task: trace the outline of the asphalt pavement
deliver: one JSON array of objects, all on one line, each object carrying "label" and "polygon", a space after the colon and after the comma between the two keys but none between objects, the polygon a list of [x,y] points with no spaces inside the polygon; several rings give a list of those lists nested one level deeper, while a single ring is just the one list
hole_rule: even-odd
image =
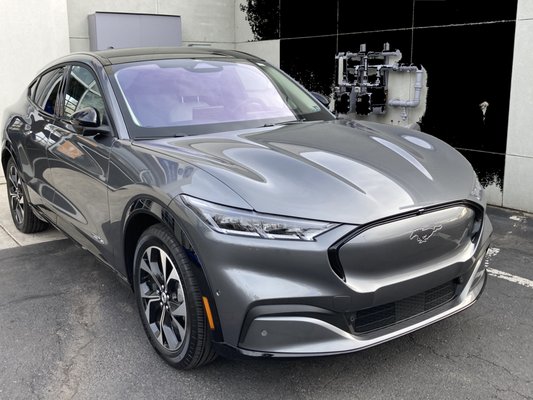
[{"label": "asphalt pavement", "polygon": [[[493,246],[487,265],[491,274],[484,294],[473,307],[457,315],[414,333],[362,352],[333,357],[291,360],[267,359],[232,360],[220,358],[204,368],[185,372],[174,370],[159,358],[148,343],[139,320],[131,290],[112,271],[67,239],[55,240],[49,237],[58,233],[48,232],[36,236],[36,244],[24,245],[20,243],[0,251],[0,399],[336,399],[533,399],[533,270],[531,263],[533,252],[533,216],[512,210],[489,208],[495,231]],[[2,218],[2,227],[9,222]]]}]

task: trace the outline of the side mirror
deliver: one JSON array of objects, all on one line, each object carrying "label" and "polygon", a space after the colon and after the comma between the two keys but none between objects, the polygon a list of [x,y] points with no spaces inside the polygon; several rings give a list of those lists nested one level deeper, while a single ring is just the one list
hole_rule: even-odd
[{"label": "side mirror", "polygon": [[101,119],[99,113],[95,108],[91,107],[87,107],[82,109],[75,112],[71,117],[71,122],[76,131],[80,134],[84,136],[91,136],[95,135],[99,133],[107,133],[111,132],[109,127],[101,124]]},{"label": "side mirror", "polygon": [[82,109],[75,112],[71,117],[72,123],[76,128],[93,127],[98,127],[100,124],[100,117],[98,112],[95,108],[91,107],[87,107]]},{"label": "side mirror", "polygon": [[317,92],[311,91],[311,93],[315,98],[317,100],[325,107],[328,108],[330,103],[330,99],[326,96],[322,94]]}]

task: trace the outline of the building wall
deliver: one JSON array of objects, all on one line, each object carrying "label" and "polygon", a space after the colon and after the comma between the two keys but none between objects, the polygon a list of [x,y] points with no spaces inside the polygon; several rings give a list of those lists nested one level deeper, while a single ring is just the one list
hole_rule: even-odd
[{"label": "building wall", "polygon": [[272,64],[278,67],[280,66],[280,40],[266,40],[264,41],[256,41],[248,42],[236,43],[235,48],[236,50],[241,51],[255,55],[266,60]]},{"label": "building wall", "polygon": [[6,107],[18,99],[29,82],[43,66],[58,57],[69,53],[67,13],[67,7],[66,0],[2,0],[0,16],[0,79],[0,116]]},{"label": "building wall", "polygon": [[507,149],[505,159],[505,169],[503,203],[504,206],[533,212],[533,116],[532,108],[533,104],[533,75],[531,71],[533,63],[532,41],[533,35],[533,2],[529,0],[519,0],[518,5],[512,76],[511,93],[507,142]]},{"label": "building wall", "polygon": [[198,0],[192,1],[174,0],[66,0],[68,5],[68,13],[70,48],[72,52],[90,50],[87,16],[97,11],[177,15],[181,16],[183,45],[195,44],[210,45],[217,48],[234,49],[235,45],[235,8],[234,0]]}]

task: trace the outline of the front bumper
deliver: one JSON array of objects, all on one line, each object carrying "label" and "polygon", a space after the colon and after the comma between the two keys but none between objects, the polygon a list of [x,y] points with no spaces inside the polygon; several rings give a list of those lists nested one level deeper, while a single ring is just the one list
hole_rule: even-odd
[{"label": "front bumper", "polygon": [[[475,302],[483,290],[486,280],[484,258],[489,246],[492,227],[488,218],[484,216],[481,233],[474,244],[466,250],[460,260],[456,258],[452,265],[429,266],[423,270],[410,271],[408,275],[386,276],[381,287],[373,287],[372,292],[359,292],[334,271],[328,251],[341,238],[352,232],[355,226],[342,226],[318,237],[315,242],[297,242],[243,238],[215,233],[191,216],[190,238],[213,294],[211,298],[216,310],[218,347],[235,350],[245,356],[296,357],[326,355],[353,352],[379,344],[422,328],[464,310]],[[416,313],[396,323],[361,333],[353,329],[349,317],[358,310],[381,306],[387,302],[408,298],[448,282],[453,282],[454,297],[427,311]]]},{"label": "front bumper", "polygon": [[485,285],[487,274],[481,258],[467,283],[459,296],[452,302],[440,308],[400,323],[372,335],[353,335],[331,324],[317,318],[292,316],[275,316],[259,317],[254,320],[238,350],[242,354],[248,356],[263,357],[268,356],[297,357],[339,354],[353,352],[377,345],[420,329],[453,315],[471,306],[481,294]]}]

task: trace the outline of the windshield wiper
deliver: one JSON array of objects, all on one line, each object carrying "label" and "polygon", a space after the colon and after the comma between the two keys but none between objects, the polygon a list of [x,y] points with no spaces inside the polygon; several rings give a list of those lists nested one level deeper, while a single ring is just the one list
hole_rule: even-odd
[{"label": "windshield wiper", "polygon": [[300,118],[298,119],[275,123],[266,123],[262,126],[265,127],[270,127],[277,126],[290,125],[297,124],[306,121],[306,119],[304,118]]},{"label": "windshield wiper", "polygon": [[137,140],[155,140],[169,138],[174,138],[183,137],[187,135],[181,134],[175,134],[173,135],[165,135],[141,136],[135,136],[134,139]]}]

